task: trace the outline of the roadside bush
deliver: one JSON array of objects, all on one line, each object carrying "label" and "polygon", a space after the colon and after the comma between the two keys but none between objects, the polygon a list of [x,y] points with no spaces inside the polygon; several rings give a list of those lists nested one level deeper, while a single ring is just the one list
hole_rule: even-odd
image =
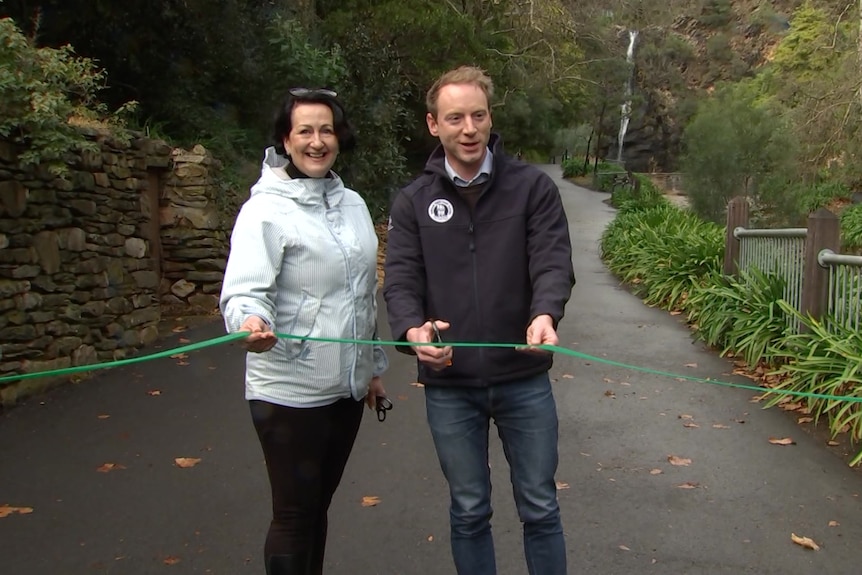
[{"label": "roadside bush", "polygon": [[659,188],[647,177],[641,174],[631,174],[635,178],[635,182],[631,184],[614,186],[611,197],[611,204],[622,212],[645,210],[659,206],[669,204]]},{"label": "roadside bush", "polygon": [[840,216],[841,239],[845,248],[859,250],[862,246],[862,204],[858,204],[849,207],[843,210]]},{"label": "roadside bush", "polygon": [[697,336],[709,346],[720,348],[723,354],[731,353],[743,358],[749,366],[756,366],[763,362],[769,365],[775,365],[779,358],[775,344],[788,334],[791,319],[779,305],[784,293],[785,281],[779,276],[754,269],[740,273],[738,278],[728,277],[716,272],[701,285],[694,288],[687,301],[688,319],[696,331]]},{"label": "roadside bush", "polygon": [[582,158],[569,157],[561,162],[561,166],[564,178],[569,178],[582,177],[586,175],[589,166],[585,166]]},{"label": "roadside bush", "polygon": [[644,299],[645,303],[673,310],[682,309],[690,293],[720,268],[724,247],[723,230],[667,203],[648,209],[621,213],[608,227],[603,235],[601,244],[602,256],[610,270],[624,281],[632,285],[636,293]]},{"label": "roadside bush", "polygon": [[[67,45],[58,49],[38,48],[24,36],[12,19],[3,17],[0,21],[0,137],[21,147],[20,162],[25,165],[43,165],[56,174],[63,174],[67,168],[63,159],[67,152],[86,149],[95,150],[95,144],[85,140],[81,132],[73,124],[95,123],[113,128],[115,136],[122,136],[117,115],[111,116],[96,97],[105,82],[105,72],[97,68],[93,60],[76,56],[73,48]],[[122,111],[134,106],[130,102]]]},{"label": "roadside bush", "polygon": [[[774,353],[783,355],[787,360],[776,373],[781,376],[772,389],[809,394],[827,395],[835,398],[807,397],[806,402],[816,422],[825,417],[833,437],[846,431],[855,443],[862,439],[862,403],[858,402],[862,395],[862,333],[828,317],[819,321],[801,315],[783,300],[780,305],[786,314],[793,317],[805,327],[801,332],[787,336],[779,342],[779,348]],[[777,405],[786,399],[786,394],[774,395],[767,406]],[[851,467],[862,462],[862,450],[850,462]],[[842,398],[853,398],[852,402]]]}]

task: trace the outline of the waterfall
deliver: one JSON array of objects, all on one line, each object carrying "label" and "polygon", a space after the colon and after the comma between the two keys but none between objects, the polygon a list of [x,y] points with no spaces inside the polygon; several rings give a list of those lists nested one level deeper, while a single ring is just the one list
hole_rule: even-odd
[{"label": "waterfall", "polygon": [[624,140],[629,124],[631,112],[631,98],[633,90],[634,74],[634,53],[636,41],[638,34],[638,30],[629,30],[629,43],[626,56],[626,60],[629,66],[629,75],[624,88],[624,94],[625,98],[621,108],[621,119],[618,137],[618,146],[617,161],[622,163]]}]

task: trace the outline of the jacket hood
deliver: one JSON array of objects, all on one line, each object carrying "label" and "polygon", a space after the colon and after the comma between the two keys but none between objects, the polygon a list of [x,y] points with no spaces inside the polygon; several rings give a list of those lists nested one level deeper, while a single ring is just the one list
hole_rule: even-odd
[{"label": "jacket hood", "polygon": [[324,195],[330,207],[338,204],[344,196],[344,185],[340,177],[330,170],[331,177],[321,178],[290,178],[284,169],[289,162],[287,158],[277,153],[274,147],[268,147],[265,151],[260,178],[251,188],[251,197],[260,194],[273,194],[291,199],[301,204],[312,205],[324,205]]}]

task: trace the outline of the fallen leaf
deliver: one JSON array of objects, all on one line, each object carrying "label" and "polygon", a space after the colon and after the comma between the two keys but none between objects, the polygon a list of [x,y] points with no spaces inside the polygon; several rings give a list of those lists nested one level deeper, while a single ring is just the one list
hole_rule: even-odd
[{"label": "fallen leaf", "polygon": [[604,395],[608,397],[615,397],[615,392],[612,391],[612,390],[608,390],[604,392]]},{"label": "fallen leaf", "polygon": [[827,442],[827,445],[832,446],[839,446],[840,444],[839,442],[832,440],[831,440]]},{"label": "fallen leaf", "polygon": [[190,363],[185,361],[178,361],[176,364],[176,365],[181,366],[185,366],[190,365]]},{"label": "fallen leaf", "polygon": [[776,445],[794,445],[795,441],[788,437],[786,438],[775,438],[769,437],[769,443]]},{"label": "fallen leaf", "polygon": [[606,383],[614,383],[614,380],[606,377],[602,380]]},{"label": "fallen leaf", "polygon": [[114,470],[119,470],[126,469],[125,465],[113,463],[105,463],[96,469],[99,472],[103,473],[107,473]]},{"label": "fallen leaf", "polygon": [[686,414],[682,414],[678,416],[679,419],[686,420],[693,420],[694,418],[693,416]]},{"label": "fallen leaf", "polygon": [[410,385],[414,387],[423,388],[424,386],[424,384],[418,382],[414,382],[410,384]]},{"label": "fallen leaf", "polygon": [[110,418],[110,415],[105,414],[101,414],[96,417],[101,420],[102,420]]},{"label": "fallen leaf", "polygon": [[372,507],[378,505],[380,501],[379,497],[375,496],[363,496],[361,505],[364,507]]},{"label": "fallen leaf", "polygon": [[695,363],[688,363],[683,366],[687,367],[692,368],[697,368],[699,364]]},{"label": "fallen leaf", "polygon": [[563,373],[562,378],[567,379],[574,379],[574,376],[570,374],[564,374]]},{"label": "fallen leaf", "polygon": [[674,310],[670,312],[670,315],[675,316],[681,315],[682,313],[682,311],[678,310]]},{"label": "fallen leaf", "polygon": [[687,422],[682,425],[687,428],[699,428],[700,426],[692,422]]},{"label": "fallen leaf", "polygon": [[400,401],[406,401],[409,399],[407,395],[398,395],[397,398]]},{"label": "fallen leaf", "polygon": [[185,331],[189,328],[188,327],[183,325],[176,325],[172,330],[172,332],[176,333],[180,333]]},{"label": "fallen leaf", "polygon": [[660,469],[656,468],[657,469],[652,469],[650,472],[651,475],[658,475],[663,473],[664,472]]},{"label": "fallen leaf", "polygon": [[627,382],[620,382],[620,385],[625,386],[631,386],[631,383]]},{"label": "fallen leaf", "polygon": [[828,522],[828,526],[831,527],[836,527],[840,525],[840,523],[836,521],[833,520]]},{"label": "fallen leaf", "polygon": [[560,481],[556,481],[556,489],[559,490],[570,489],[570,484],[566,483]]},{"label": "fallen leaf", "polygon": [[794,543],[812,550],[819,550],[820,548],[813,540],[808,537],[802,536],[798,536],[794,533],[792,533],[791,538]]},{"label": "fallen leaf", "polygon": [[676,466],[687,466],[691,464],[692,460],[687,458],[683,458],[673,455],[671,455],[666,458],[670,464]]},{"label": "fallen leaf", "polygon": [[161,395],[161,391],[157,390],[151,390],[146,393],[151,396],[159,396]]},{"label": "fallen leaf", "polygon": [[21,514],[29,514],[33,512],[33,508],[27,507],[13,507],[5,504],[0,506],[0,518],[4,518],[14,513]]},{"label": "fallen leaf", "polygon": [[802,424],[809,423],[814,421],[814,417],[799,417],[797,421],[798,424]]},{"label": "fallen leaf", "polygon": [[193,467],[198,464],[202,460],[199,458],[191,458],[181,457],[179,458],[175,458],[175,463],[178,467],[183,468],[189,468]]},{"label": "fallen leaf", "polygon": [[179,343],[184,344],[190,343],[191,341],[190,339],[182,337],[181,336],[178,340]]},{"label": "fallen leaf", "polygon": [[178,564],[181,560],[180,558],[172,556],[167,556],[163,561],[164,564],[169,565],[173,565]]},{"label": "fallen leaf", "polygon": [[179,354],[174,354],[170,356],[169,357],[173,359],[184,359],[188,358],[188,354],[184,353],[177,353]]},{"label": "fallen leaf", "polygon": [[433,542],[434,538],[434,536],[433,535],[429,535],[427,538],[427,541],[432,542]]},{"label": "fallen leaf", "polygon": [[676,487],[682,489],[695,489],[699,487],[699,483],[695,482],[685,482],[685,483],[677,485]]},{"label": "fallen leaf", "polygon": [[789,403],[785,403],[781,405],[782,409],[789,411],[795,411],[803,407],[803,404],[798,402],[791,402]]},{"label": "fallen leaf", "polygon": [[629,550],[631,549],[624,545],[619,545],[619,549],[623,550],[624,551],[631,551]]},{"label": "fallen leaf", "polygon": [[721,424],[714,424],[712,427],[716,429],[728,429],[731,427]]}]

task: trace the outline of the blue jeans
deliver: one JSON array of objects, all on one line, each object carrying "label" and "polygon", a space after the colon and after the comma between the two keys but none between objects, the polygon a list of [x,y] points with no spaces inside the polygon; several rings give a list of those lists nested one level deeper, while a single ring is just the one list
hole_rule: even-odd
[{"label": "blue jeans", "polygon": [[491,526],[491,484],[488,452],[490,420],[494,420],[509,466],[516,506],[523,528],[525,557],[530,575],[566,575],[566,552],[554,477],[558,462],[558,418],[549,378],[546,374],[485,388],[445,387],[429,386],[425,388],[427,417],[441,467],[449,485],[451,501],[450,508],[451,543],[453,557],[458,575],[496,575],[496,565]]}]

